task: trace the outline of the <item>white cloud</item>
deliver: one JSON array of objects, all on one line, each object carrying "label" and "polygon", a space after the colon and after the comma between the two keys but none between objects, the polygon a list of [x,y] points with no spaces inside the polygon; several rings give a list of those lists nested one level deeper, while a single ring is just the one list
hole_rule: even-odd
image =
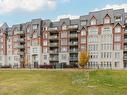
[{"label": "white cloud", "polygon": [[[57,2],[59,2],[59,0],[0,0],[0,14],[13,12],[13,11],[17,10],[21,10],[29,12],[32,12],[40,10],[54,9],[56,6]],[[65,3],[71,1],[69,0],[60,0],[60,1]]]},{"label": "white cloud", "polygon": [[67,14],[68,15],[63,15],[57,16],[57,18],[53,21],[58,21],[63,18],[67,18],[74,19],[78,19],[79,17],[79,16]]},{"label": "white cloud", "polygon": [[113,4],[111,5],[109,4],[107,5],[103,8],[99,9],[97,8],[93,10],[95,11],[107,9],[115,9],[113,10],[120,9],[125,9],[126,13],[127,11],[127,4]]}]

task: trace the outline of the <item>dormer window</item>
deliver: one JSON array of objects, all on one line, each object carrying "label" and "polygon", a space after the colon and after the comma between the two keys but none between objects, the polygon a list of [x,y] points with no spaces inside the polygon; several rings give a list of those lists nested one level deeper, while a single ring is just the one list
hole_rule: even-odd
[{"label": "dormer window", "polygon": [[34,31],[36,29],[38,29],[38,25],[36,24],[34,25],[33,26]]},{"label": "dormer window", "polygon": [[118,22],[122,20],[122,17],[120,16],[116,16],[115,18],[115,22]]},{"label": "dormer window", "polygon": [[107,14],[106,17],[104,19],[104,24],[109,24],[110,22],[110,18]]},{"label": "dormer window", "polygon": [[27,33],[31,32],[30,31],[30,27],[27,28]]},{"label": "dormer window", "polygon": [[127,16],[125,19],[125,23],[127,23]]},{"label": "dormer window", "polygon": [[62,30],[66,30],[67,28],[68,27],[64,24],[63,26],[62,24]]},{"label": "dormer window", "polygon": [[86,35],[86,31],[83,29],[81,32],[81,36],[82,36]]},{"label": "dormer window", "polygon": [[121,31],[121,27],[120,26],[116,26],[115,29],[115,33],[120,33]]},{"label": "dormer window", "polygon": [[81,21],[81,26],[85,26],[87,22],[88,21],[85,20]]},{"label": "dormer window", "polygon": [[96,25],[96,19],[93,17],[91,20],[91,25]]}]

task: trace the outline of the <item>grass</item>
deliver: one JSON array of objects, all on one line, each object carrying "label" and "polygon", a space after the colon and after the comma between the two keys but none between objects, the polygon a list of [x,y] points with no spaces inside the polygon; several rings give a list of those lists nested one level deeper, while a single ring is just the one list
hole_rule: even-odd
[{"label": "grass", "polygon": [[113,71],[109,70],[99,71],[90,71],[89,79],[86,77],[88,77],[88,73],[84,71],[79,70],[77,71],[55,70],[30,70],[32,71],[26,70],[11,70],[13,71],[7,70],[3,70],[5,71],[0,71],[0,95],[127,95],[127,71]]}]

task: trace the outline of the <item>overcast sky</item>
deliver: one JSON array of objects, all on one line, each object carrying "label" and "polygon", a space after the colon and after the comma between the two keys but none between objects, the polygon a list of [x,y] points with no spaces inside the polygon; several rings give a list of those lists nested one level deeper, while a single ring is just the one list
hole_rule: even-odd
[{"label": "overcast sky", "polygon": [[127,13],[127,0],[0,0],[0,23],[5,22],[7,22],[9,26],[15,24],[17,24],[27,22],[31,20],[32,19],[40,18],[45,19],[57,20],[61,18],[67,17],[74,18],[78,18],[78,16],[83,15],[87,15],[89,12],[103,9],[107,9],[112,8],[117,9],[124,8]]}]

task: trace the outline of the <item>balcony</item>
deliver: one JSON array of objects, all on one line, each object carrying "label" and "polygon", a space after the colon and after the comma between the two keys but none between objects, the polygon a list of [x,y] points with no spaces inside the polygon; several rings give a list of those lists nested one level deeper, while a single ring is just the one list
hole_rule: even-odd
[{"label": "balcony", "polygon": [[50,43],[50,47],[58,47],[58,43]]},{"label": "balcony", "polygon": [[58,50],[54,51],[56,50],[52,50],[51,52],[50,50],[50,54],[58,54],[59,53]]},{"label": "balcony", "polygon": [[125,37],[124,42],[127,43],[127,38],[126,39]]},{"label": "balcony", "polygon": [[50,61],[59,61],[59,57],[52,57],[51,56]]},{"label": "balcony", "polygon": [[70,61],[78,61],[78,57],[70,57]]},{"label": "balcony", "polygon": [[19,55],[24,55],[25,53],[21,51],[21,52],[16,53]]},{"label": "balcony", "polygon": [[25,40],[20,38],[16,40],[18,41],[16,42],[25,42]]},{"label": "balcony", "polygon": [[68,26],[68,29],[78,29],[78,25],[70,25],[72,26]]},{"label": "balcony", "polygon": [[126,60],[127,60],[127,55],[124,55],[123,59]]},{"label": "balcony", "polygon": [[50,36],[50,40],[58,40],[58,36]]},{"label": "balcony", "polygon": [[70,53],[78,53],[78,49],[72,49],[71,48]]},{"label": "balcony", "polygon": [[47,30],[52,32],[53,31],[57,31],[59,29],[56,27],[52,28],[47,28],[49,29]]},{"label": "balcony", "polygon": [[18,45],[20,46],[16,46],[16,48],[21,49],[25,48],[24,45]]},{"label": "balcony", "polygon": [[125,29],[125,33],[127,33],[127,29]]},{"label": "balcony", "polygon": [[70,34],[70,38],[78,38],[78,35],[76,34]]},{"label": "balcony", "polygon": [[18,35],[25,34],[24,31],[17,31],[16,34]]},{"label": "balcony", "polygon": [[78,44],[78,42],[70,42],[70,46],[77,46]]}]

